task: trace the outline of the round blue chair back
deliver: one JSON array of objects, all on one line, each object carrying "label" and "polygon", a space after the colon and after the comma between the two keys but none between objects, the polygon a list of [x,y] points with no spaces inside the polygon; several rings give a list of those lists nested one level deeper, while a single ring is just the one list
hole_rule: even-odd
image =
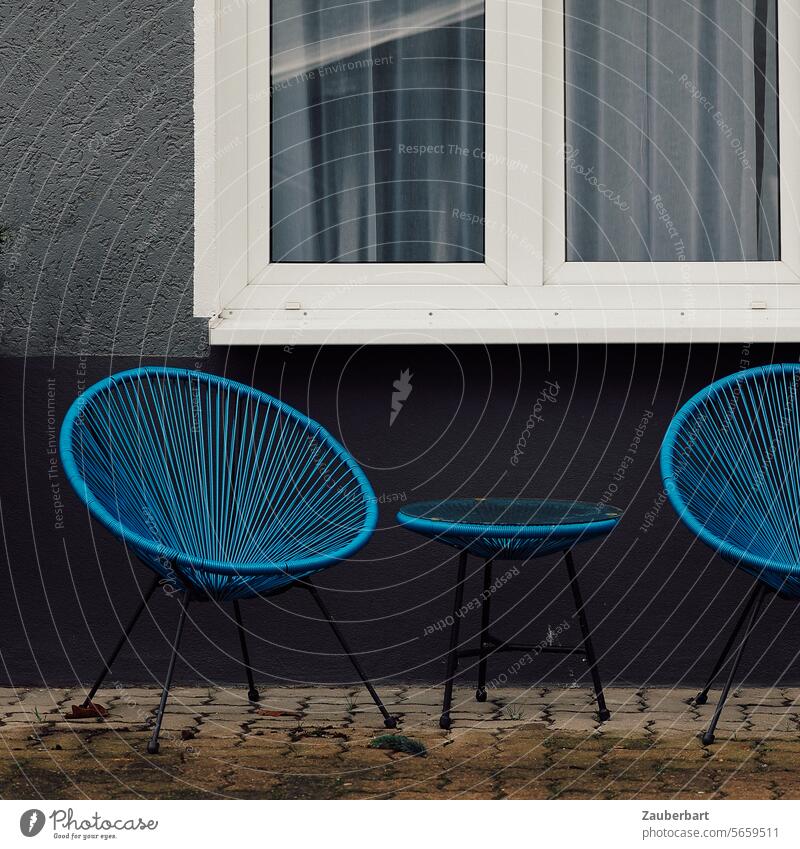
[{"label": "round blue chair back", "polygon": [[146,563],[177,584],[191,583],[197,591],[217,596],[240,597],[274,589],[348,557],[365,543],[376,526],[377,506],[373,491],[358,464],[323,427],[275,398],[225,378],[181,369],[146,367],[113,375],[88,389],[72,406],[61,429],[60,448],[65,471],[74,489],[99,521],[127,542]]},{"label": "round blue chair back", "polygon": [[798,403],[800,365],[790,364],[754,368],[718,380],[690,399],[676,415],[663,442],[660,466],[668,497],[683,521],[702,539],[726,558],[752,571],[776,573],[771,584],[800,574],[800,410]]}]

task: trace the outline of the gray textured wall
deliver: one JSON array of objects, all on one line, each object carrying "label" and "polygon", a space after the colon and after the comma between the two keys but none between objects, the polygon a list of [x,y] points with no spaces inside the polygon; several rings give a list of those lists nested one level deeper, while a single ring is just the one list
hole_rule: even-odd
[{"label": "gray textured wall", "polygon": [[[399,529],[394,518],[397,502],[452,494],[551,495],[599,500],[616,483],[613,501],[627,511],[616,533],[581,550],[585,589],[608,682],[665,683],[701,679],[750,580],[697,543],[663,502],[657,459],[661,438],[678,404],[713,378],[751,364],[797,359],[797,346],[770,347],[515,347],[299,348],[292,354],[273,348],[206,351],[204,322],[192,319],[192,2],[105,1],[36,3],[0,3],[0,224],[14,229],[0,256],[0,345],[8,357],[0,363],[0,684],[71,683],[90,677],[102,651],[112,644],[147,572],[89,517],[70,491],[52,451],[62,416],[83,385],[150,355],[230,375],[283,398],[326,424],[353,452],[383,499],[379,531],[357,559],[319,578],[377,676],[441,681],[448,634],[424,630],[447,614],[454,577],[452,551]],[[255,633],[253,652],[260,678],[309,681],[352,680],[352,674],[300,590],[272,602],[248,605],[246,616]],[[562,570],[553,557],[534,561],[495,602],[504,634],[524,631],[535,642],[570,610]],[[182,679],[240,680],[235,637],[229,620],[209,605],[199,606],[179,674]],[[743,675],[751,681],[797,680],[797,605],[776,604],[753,644]],[[144,624],[114,673],[121,680],[159,680],[176,612],[160,599],[153,619]],[[545,379],[557,380],[564,389],[515,465],[510,460]],[[519,680],[576,681],[586,669],[566,662],[528,668]],[[389,430],[392,383],[405,368],[413,372],[414,392]],[[654,412],[634,463],[619,480],[619,468],[645,410]],[[470,577],[470,596],[480,588],[477,572]]]},{"label": "gray textured wall", "polygon": [[0,226],[11,229],[0,256],[0,351],[9,354],[139,353],[193,355],[202,344],[205,322],[192,319],[193,205],[193,0],[97,0],[76,2],[1,2],[0,7]]}]

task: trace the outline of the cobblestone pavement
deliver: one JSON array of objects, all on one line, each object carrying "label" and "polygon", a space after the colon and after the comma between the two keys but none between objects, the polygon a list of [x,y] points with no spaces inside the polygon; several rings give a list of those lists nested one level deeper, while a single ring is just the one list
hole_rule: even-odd
[{"label": "cobblestone pavement", "polygon": [[84,690],[0,689],[0,794],[4,798],[514,798],[800,798],[800,689],[740,690],[730,697],[713,747],[704,749],[697,738],[713,712],[713,700],[702,708],[689,704],[694,690],[614,688],[605,691],[613,719],[598,727],[589,689],[503,689],[491,691],[487,703],[476,703],[472,690],[456,688],[451,732],[437,728],[441,689],[412,685],[381,688],[389,709],[401,718],[399,732],[425,744],[427,755],[419,757],[369,747],[385,729],[365,690],[353,688],[263,688],[260,708],[249,705],[242,688],[174,688],[162,732],[161,755],[148,757],[145,745],[159,696],[158,689],[129,687],[101,691],[95,700],[109,708],[108,719],[65,720],[71,705],[82,701]]}]

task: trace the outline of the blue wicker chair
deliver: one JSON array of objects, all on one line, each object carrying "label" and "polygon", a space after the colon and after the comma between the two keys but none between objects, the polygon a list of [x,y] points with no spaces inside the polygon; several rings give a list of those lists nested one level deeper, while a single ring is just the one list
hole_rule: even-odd
[{"label": "blue wicker chair", "polygon": [[765,595],[772,594],[796,600],[800,598],[800,414],[798,403],[799,365],[776,365],[756,368],[728,376],[706,387],[683,406],[669,426],[662,448],[661,467],[666,493],[680,518],[698,538],[718,552],[726,560],[752,575],[756,581],[705,687],[696,697],[697,704],[704,704],[714,680],[728,660],[744,626],[715,714],[702,740],[707,745],[714,741],[714,733],[748,640],[758,620]]},{"label": "blue wicker chair", "polygon": [[171,588],[181,599],[180,618],[148,752],[157,754],[160,729],[190,601],[232,602],[248,681],[250,701],[258,702],[238,601],[271,595],[299,585],[310,592],[384,717],[387,728],[395,725],[308,576],[350,557],[368,541],[377,523],[375,494],[357,463],[333,437],[317,423],[270,396],[224,378],[179,369],[147,367],[115,374],[89,388],[71,407],[61,428],[60,448],[65,474],[93,517],[118,537],[157,574],[83,704],[88,707],[159,583]]}]

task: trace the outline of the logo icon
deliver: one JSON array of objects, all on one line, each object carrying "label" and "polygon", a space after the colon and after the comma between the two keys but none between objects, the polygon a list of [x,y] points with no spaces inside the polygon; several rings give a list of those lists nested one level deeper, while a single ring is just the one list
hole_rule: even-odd
[{"label": "logo icon", "polygon": [[403,403],[407,400],[413,388],[411,382],[412,375],[410,369],[406,369],[401,372],[399,379],[393,382],[393,387],[395,391],[392,394],[390,419],[389,423],[391,428],[403,407]]},{"label": "logo icon", "polygon": [[45,815],[41,810],[35,809],[30,809],[22,814],[20,821],[20,829],[22,834],[27,837],[33,837],[39,834],[45,825]]}]

